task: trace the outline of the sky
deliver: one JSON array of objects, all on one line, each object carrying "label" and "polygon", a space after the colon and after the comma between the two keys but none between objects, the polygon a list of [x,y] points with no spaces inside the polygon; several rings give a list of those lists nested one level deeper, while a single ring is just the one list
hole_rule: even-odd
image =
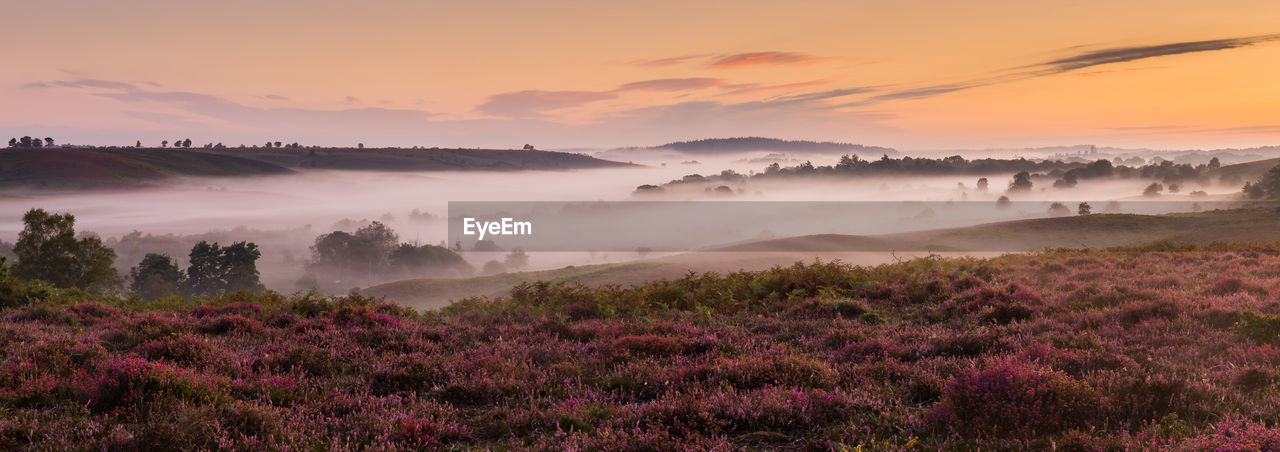
[{"label": "sky", "polygon": [[0,0],[0,10],[12,25],[0,28],[0,59],[6,62],[0,85],[0,136],[51,136],[63,143],[108,145],[190,138],[196,143],[253,144],[278,141],[317,145],[416,146],[566,149],[641,146],[708,137],[753,136],[840,141],[912,149],[1012,147],[1088,144],[1166,149],[1244,147],[1280,144],[1280,5],[1272,1],[844,1],[450,1],[225,0],[211,3],[181,0]]}]

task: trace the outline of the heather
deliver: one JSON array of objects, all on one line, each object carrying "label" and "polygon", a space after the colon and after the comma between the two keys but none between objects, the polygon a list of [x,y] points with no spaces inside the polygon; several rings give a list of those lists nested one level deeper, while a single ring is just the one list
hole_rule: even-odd
[{"label": "heather", "polygon": [[416,312],[368,297],[236,293],[208,298],[120,299],[8,280],[0,290],[0,449],[419,449],[663,450],[682,449],[1037,449],[1100,450],[1113,449],[1274,450],[1280,446],[1280,373],[1280,245],[1196,245],[1160,244],[1103,250],[1054,250],[989,259],[919,259],[871,268],[816,262],[752,273],[700,274],[632,287],[586,287],[544,283],[519,285],[507,299],[466,299],[438,312]]}]

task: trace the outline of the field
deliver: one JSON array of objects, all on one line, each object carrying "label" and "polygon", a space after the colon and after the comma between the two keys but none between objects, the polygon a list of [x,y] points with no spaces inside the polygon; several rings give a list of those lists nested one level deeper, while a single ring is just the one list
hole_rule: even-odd
[{"label": "field", "polygon": [[1278,384],[1280,359],[1280,244],[1194,246],[1165,243],[1135,248],[1049,251],[988,259],[920,259],[870,268],[816,263],[757,272],[699,275],[627,288],[525,284],[504,300],[466,300],[437,313],[420,314],[372,299],[232,295],[193,305],[174,299],[150,305],[72,293],[34,294],[39,288],[20,288],[0,315],[0,447],[54,449],[220,448],[225,449],[470,449],[854,449],[1251,449],[1280,447]]}]

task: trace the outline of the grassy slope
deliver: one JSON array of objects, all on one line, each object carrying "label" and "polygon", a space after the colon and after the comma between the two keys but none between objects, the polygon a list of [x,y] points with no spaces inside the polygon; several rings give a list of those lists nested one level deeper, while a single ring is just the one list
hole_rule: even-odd
[{"label": "grassy slope", "polygon": [[335,148],[317,150],[313,156],[310,149],[226,149],[217,152],[268,162],[286,167],[329,169],[391,171],[484,170],[553,170],[594,168],[624,166],[629,164],[598,159],[579,154],[545,151],[502,150],[482,149],[360,149]]},{"label": "grassy slope", "polygon": [[836,250],[944,252],[987,255],[1005,251],[1029,251],[1050,248],[1106,247],[1141,244],[1165,240],[1201,244],[1223,241],[1259,242],[1280,240],[1280,215],[1271,209],[1241,209],[1165,215],[1106,214],[1025,220],[978,225],[970,227],[870,237],[829,234],[768,240],[723,248],[724,252],[692,253],[630,263],[583,266],[547,271],[515,273],[464,279],[417,279],[394,282],[367,288],[361,292],[420,309],[434,309],[447,305],[450,301],[473,296],[500,297],[516,284],[541,280],[597,286],[607,284],[633,285],[648,280],[677,278],[688,272],[719,272],[762,269],[820,257],[859,264],[880,264],[893,259],[885,253],[875,256],[862,256]]},{"label": "grassy slope", "polygon": [[0,150],[0,186],[12,187],[21,186],[52,189],[125,188],[147,185],[171,176],[228,176],[282,174],[292,172],[288,169],[271,163],[231,156],[186,150],[160,149],[94,150],[51,148],[53,149],[12,149]]},{"label": "grassy slope", "polygon": [[1254,181],[1258,179],[1267,171],[1280,164],[1280,158],[1273,158],[1262,160],[1242,163],[1224,166],[1216,170],[1211,171],[1205,174],[1215,180],[1226,179],[1237,179],[1245,181]]},{"label": "grassy slope", "polygon": [[1102,214],[1021,220],[947,229],[876,236],[861,236],[829,234],[776,239],[737,245],[725,249],[739,251],[791,251],[846,250],[888,251],[895,250],[970,251],[1026,251],[1047,248],[1105,247],[1146,243],[1165,240],[1205,244],[1217,241],[1263,241],[1280,240],[1280,216],[1273,209],[1257,208],[1162,215]]}]

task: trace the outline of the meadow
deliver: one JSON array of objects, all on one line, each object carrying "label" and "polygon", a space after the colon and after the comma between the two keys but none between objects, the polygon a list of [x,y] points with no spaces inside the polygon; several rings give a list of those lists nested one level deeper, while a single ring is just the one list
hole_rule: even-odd
[{"label": "meadow", "polygon": [[172,298],[146,303],[9,281],[0,296],[0,449],[426,449],[651,450],[804,449],[809,450],[1002,449],[1118,450],[1123,449],[1278,449],[1280,334],[1280,243],[1191,245],[1167,243],[1099,250],[1053,250],[992,258],[923,258],[869,268],[817,262],[755,272],[700,274],[628,287],[524,283],[503,299],[466,299],[437,312],[420,313],[373,298],[234,294],[195,301]]}]

